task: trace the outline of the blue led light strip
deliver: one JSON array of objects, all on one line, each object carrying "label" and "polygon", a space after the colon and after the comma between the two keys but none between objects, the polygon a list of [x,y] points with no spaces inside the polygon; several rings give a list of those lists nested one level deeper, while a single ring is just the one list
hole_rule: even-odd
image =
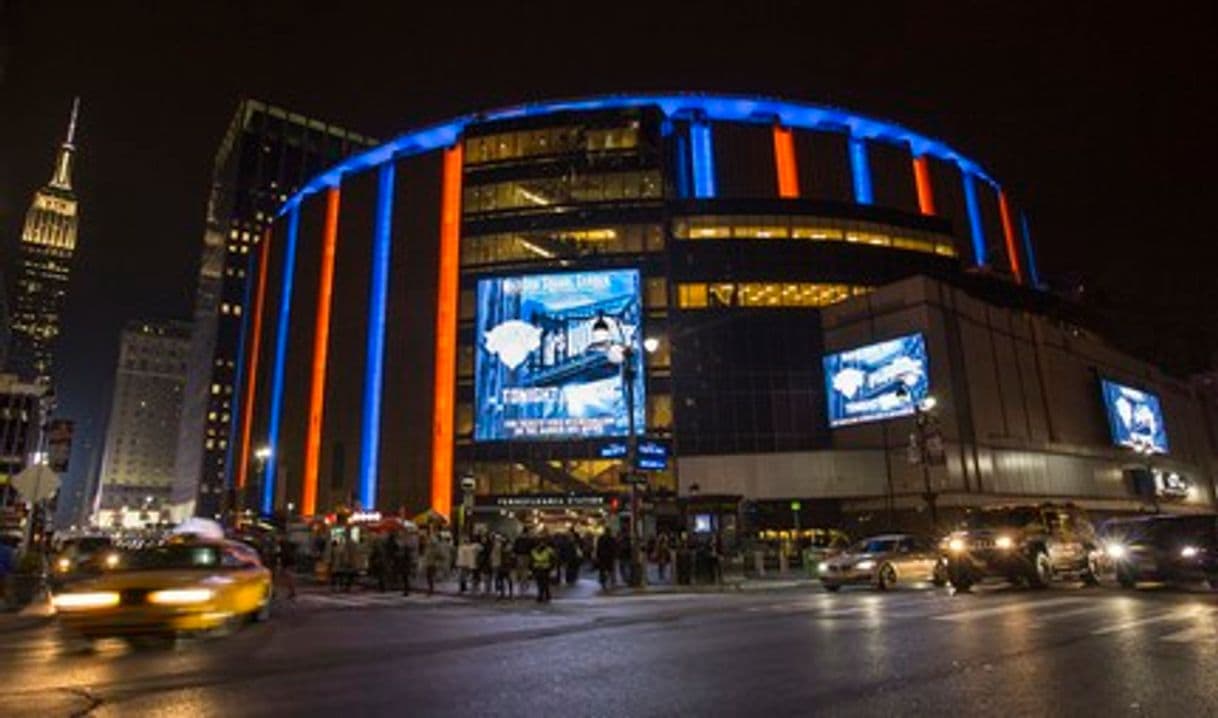
[{"label": "blue led light strip", "polygon": [[981,213],[973,177],[962,168],[961,175],[964,194],[971,232],[971,236],[974,253],[974,262],[978,267],[987,264],[987,255]]},{"label": "blue led light strip", "polygon": [[1021,213],[1020,217],[1021,221],[1022,241],[1024,247],[1028,278],[1032,287],[1038,288],[1042,287],[1035,258],[1033,243],[1031,237],[1026,214]]},{"label": "blue led light strip", "polygon": [[293,206],[288,216],[287,238],[284,257],[283,276],[277,323],[275,352],[272,370],[272,387],[268,439],[271,453],[265,464],[263,477],[261,513],[265,515],[273,513],[276,471],[280,449],[278,441],[280,433],[283,398],[284,375],[296,254],[299,225],[299,206]]},{"label": "blue led light strip", "polygon": [[657,107],[667,118],[697,116],[703,121],[739,122],[771,126],[776,123],[786,127],[848,133],[853,138],[897,144],[907,143],[914,156],[925,155],[956,164],[977,179],[996,185],[981,167],[943,143],[892,123],[855,114],[836,108],[760,97],[688,94],[612,95],[523,105],[463,116],[401,135],[386,143],[349,158],[314,177],[282,206],[279,214],[284,214],[306,197],[337,184],[344,174],[360,172],[380,165],[395,157],[403,158],[442,149],[457,142],[466,126],[475,123],[550,115],[556,113],[644,107]]},{"label": "blue led light strip", "polygon": [[860,137],[850,137],[849,142],[849,152],[855,199],[858,204],[869,205],[873,203],[873,196],[872,183],[866,144],[864,139]]},{"label": "blue led light strip", "polygon": [[388,162],[380,166],[378,180],[378,197],[376,206],[369,308],[363,410],[358,496],[361,507],[366,511],[375,508],[378,484],[379,440],[382,398],[384,351],[389,268],[391,248],[391,230],[395,173],[395,163]]},{"label": "blue led light strip", "polygon": [[707,199],[716,197],[716,182],[714,161],[713,142],[710,125],[707,121],[691,121],[690,128],[691,162],[695,197],[699,199]]},{"label": "blue led light strip", "polygon": [[[242,390],[245,385],[244,377],[246,365],[245,358],[247,335],[251,313],[251,292],[256,279],[257,252],[250,252],[245,274],[246,284],[242,302],[242,316],[236,360],[236,373],[233,385],[234,389],[233,400],[230,409],[230,430],[225,453],[225,467],[224,482],[227,489],[234,486],[235,476],[233,469],[234,456],[237,450],[238,438],[242,415],[241,409],[244,396]],[[258,234],[260,241],[267,241],[266,237]]]}]

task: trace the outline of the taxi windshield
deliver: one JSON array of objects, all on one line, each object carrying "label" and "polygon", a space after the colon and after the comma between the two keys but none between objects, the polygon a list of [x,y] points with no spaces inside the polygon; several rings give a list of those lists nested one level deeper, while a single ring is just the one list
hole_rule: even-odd
[{"label": "taxi windshield", "polygon": [[221,558],[220,550],[214,546],[164,545],[121,553],[118,563],[111,570],[212,569],[219,567]]}]

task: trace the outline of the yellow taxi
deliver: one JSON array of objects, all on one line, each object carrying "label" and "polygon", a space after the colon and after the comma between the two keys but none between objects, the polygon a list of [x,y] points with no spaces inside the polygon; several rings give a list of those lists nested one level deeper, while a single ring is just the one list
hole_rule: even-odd
[{"label": "yellow taxi", "polygon": [[51,597],[60,624],[89,637],[138,633],[171,633],[201,631],[233,625],[242,619],[264,620],[269,617],[273,578],[254,550],[245,544],[226,540],[172,540],[156,546],[128,551],[117,550],[98,556],[91,576],[65,585]]}]

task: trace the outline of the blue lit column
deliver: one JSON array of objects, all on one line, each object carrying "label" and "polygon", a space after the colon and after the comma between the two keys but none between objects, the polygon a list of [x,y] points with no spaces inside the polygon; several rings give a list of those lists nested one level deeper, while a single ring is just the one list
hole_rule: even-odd
[{"label": "blue lit column", "polygon": [[691,120],[690,128],[691,162],[692,167],[694,196],[699,199],[707,199],[716,197],[716,182],[712,133],[710,124],[705,119]]},{"label": "blue lit column", "polygon": [[866,142],[863,138],[851,136],[849,140],[849,153],[853,182],[855,200],[858,204],[869,205],[873,204],[873,194],[871,176],[868,160]]},{"label": "blue lit column", "polygon": [[276,470],[280,452],[278,441],[280,433],[284,375],[297,244],[300,208],[298,202],[290,210],[288,216],[287,241],[285,247],[283,275],[277,322],[275,350],[272,371],[272,387],[268,434],[268,442],[271,452],[264,466],[261,508],[263,514],[273,513]]},{"label": "blue lit column", "polygon": [[391,230],[395,173],[395,163],[391,160],[381,165],[378,176],[378,197],[375,216],[366,357],[358,495],[362,509],[372,510],[376,503],[378,483],[379,439],[383,377],[384,346],[386,325],[386,308],[391,247]]},{"label": "blue lit column", "polygon": [[976,192],[975,179],[972,175],[962,169],[961,174],[967,213],[969,221],[974,252],[974,258],[976,266],[984,266],[987,262],[987,256],[985,239],[980,208]]},{"label": "blue lit column", "polygon": [[[225,488],[230,489],[236,486],[236,474],[234,470],[234,459],[238,454],[238,447],[242,418],[241,405],[244,398],[242,390],[244,384],[246,343],[251,313],[251,293],[255,283],[258,253],[251,251],[247,262],[245,278],[246,282],[241,308],[241,318],[236,359],[236,372],[233,385],[234,389],[233,398],[230,410],[230,429],[225,452]],[[266,236],[260,236],[260,241],[267,241]]]},{"label": "blue lit column", "polygon": [[1036,288],[1041,288],[1041,282],[1037,267],[1034,251],[1033,243],[1031,237],[1026,214],[1021,213],[1020,217],[1021,225],[1021,236],[1024,249],[1027,268],[1027,274],[1030,285]]}]

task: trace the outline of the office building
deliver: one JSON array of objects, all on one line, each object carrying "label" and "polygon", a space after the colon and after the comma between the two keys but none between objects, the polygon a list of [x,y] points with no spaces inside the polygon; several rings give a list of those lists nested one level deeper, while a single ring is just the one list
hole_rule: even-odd
[{"label": "office building", "polygon": [[97,494],[94,498],[93,523],[104,526],[142,526],[170,515],[170,500],[177,446],[177,429],[180,419],[190,341],[190,326],[183,322],[130,321],[122,332],[109,421],[107,428]]},{"label": "office building", "polygon": [[232,441],[234,402],[239,378],[237,364],[252,286],[248,274],[276,207],[315,173],[353,152],[368,147],[372,141],[361,135],[248,98],[240,103],[216,154],[208,203],[193,317],[191,360],[178,439],[178,453],[173,501],[182,510],[210,516],[221,510],[227,489],[233,485],[228,447]]}]

